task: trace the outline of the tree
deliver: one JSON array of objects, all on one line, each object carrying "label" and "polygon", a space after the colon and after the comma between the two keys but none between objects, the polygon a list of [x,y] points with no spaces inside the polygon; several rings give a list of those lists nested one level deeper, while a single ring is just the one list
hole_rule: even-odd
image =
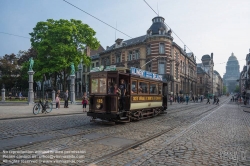
[{"label": "tree", "polygon": [[89,65],[91,60],[87,57],[85,52],[81,52],[78,50],[84,50],[87,46],[92,49],[96,49],[99,47],[99,43],[95,37],[95,31],[86,24],[83,24],[80,20],[76,20],[72,19],[70,21],[61,19],[57,21],[49,18],[46,22],[38,22],[31,34],[31,44],[33,48],[37,51],[37,57],[33,60],[35,61],[34,65],[35,77],[37,79],[41,79],[45,75],[49,76],[47,78],[52,75],[56,78],[58,76],[60,80],[63,84],[64,91],[66,87],[66,80],[70,73],[70,63],[73,62],[74,66],[78,66],[82,58],[85,65]]},{"label": "tree", "polygon": [[20,75],[20,67],[17,62],[18,61],[18,57],[14,54],[13,53],[9,55],[7,54],[1,58],[0,59],[0,69],[2,77],[0,81],[1,84],[5,84],[5,89],[10,89],[14,87],[17,84],[18,78]]},{"label": "tree", "polygon": [[237,93],[239,92],[239,85],[236,85],[234,92]]},{"label": "tree", "polygon": [[227,90],[226,86],[223,86],[223,94],[226,94]]}]

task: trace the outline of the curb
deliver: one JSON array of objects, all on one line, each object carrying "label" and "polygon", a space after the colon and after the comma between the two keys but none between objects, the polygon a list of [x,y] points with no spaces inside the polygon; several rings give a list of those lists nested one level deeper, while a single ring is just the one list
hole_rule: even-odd
[{"label": "curb", "polygon": [[34,115],[35,116],[30,116],[16,117],[4,118],[0,118],[0,120],[9,120],[18,119],[22,119],[37,118],[48,117],[52,116],[50,117],[55,116],[66,116],[80,114],[84,114],[83,111],[82,113],[78,113],[64,114],[49,115],[42,115],[38,116]]}]

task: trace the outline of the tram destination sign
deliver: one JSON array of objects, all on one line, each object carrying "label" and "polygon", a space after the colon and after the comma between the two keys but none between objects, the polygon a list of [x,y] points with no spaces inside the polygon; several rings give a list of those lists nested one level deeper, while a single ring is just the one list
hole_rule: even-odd
[{"label": "tram destination sign", "polygon": [[92,68],[90,72],[94,72],[105,71],[116,71],[116,65],[109,65],[111,66],[106,66],[105,70],[104,67],[105,66],[103,66]]},{"label": "tram destination sign", "polygon": [[157,74],[155,74],[151,72],[143,70],[137,68],[131,67],[130,69],[130,73],[136,75],[147,78],[150,78],[156,80],[161,80],[162,82],[162,76]]}]

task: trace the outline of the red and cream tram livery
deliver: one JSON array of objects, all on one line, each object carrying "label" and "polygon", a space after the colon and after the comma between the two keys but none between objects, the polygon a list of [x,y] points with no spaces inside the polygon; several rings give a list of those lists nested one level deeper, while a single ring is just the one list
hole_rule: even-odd
[{"label": "red and cream tram livery", "polygon": [[103,71],[97,71],[101,69],[99,69],[91,72],[89,80],[90,85],[89,100],[89,110],[86,114],[94,119],[98,118],[103,120],[114,121],[119,121],[128,122],[134,120],[138,120],[149,117],[155,116],[159,114],[164,112],[167,108],[167,83],[163,81],[161,76],[150,72],[135,68],[128,69],[120,68],[120,69],[113,67],[111,72],[109,67]]}]

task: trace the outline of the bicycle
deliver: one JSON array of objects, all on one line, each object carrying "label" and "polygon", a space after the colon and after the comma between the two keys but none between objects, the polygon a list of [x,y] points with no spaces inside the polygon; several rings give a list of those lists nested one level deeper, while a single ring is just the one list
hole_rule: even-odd
[{"label": "bicycle", "polygon": [[53,104],[48,102],[47,99],[45,103],[40,100],[39,101],[39,102],[34,105],[33,110],[33,114],[36,115],[42,110],[42,113],[45,113],[43,112],[47,113],[51,112],[53,107]]}]

